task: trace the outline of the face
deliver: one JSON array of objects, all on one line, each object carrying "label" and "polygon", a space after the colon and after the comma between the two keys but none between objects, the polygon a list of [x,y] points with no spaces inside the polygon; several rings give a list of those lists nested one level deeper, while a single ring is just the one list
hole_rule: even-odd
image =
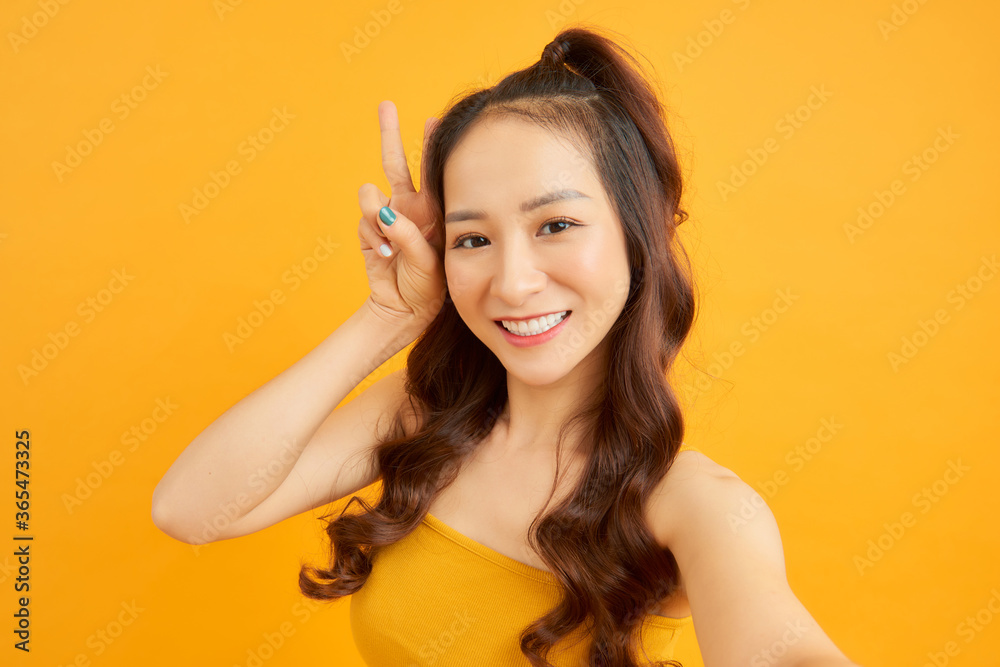
[{"label": "face", "polygon": [[[471,127],[449,157],[443,173],[445,200],[445,269],[450,297],[467,326],[497,356],[508,372],[529,385],[548,385],[572,374],[588,374],[601,368],[604,338],[622,310],[628,293],[630,276],[624,234],[591,161],[570,142],[537,125],[513,118],[488,118]],[[504,331],[499,320],[519,320],[570,311],[558,325],[540,334],[520,336]],[[538,326],[530,325],[528,334],[549,327],[548,318]],[[545,197],[563,191],[563,197]],[[580,193],[569,197],[566,191]]]}]

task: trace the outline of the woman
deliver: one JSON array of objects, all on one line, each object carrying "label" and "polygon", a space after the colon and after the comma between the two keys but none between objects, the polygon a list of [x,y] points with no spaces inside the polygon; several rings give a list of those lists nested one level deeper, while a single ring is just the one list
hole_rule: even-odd
[{"label": "woman", "polygon": [[[670,665],[679,632],[693,621],[706,665],[852,666],[788,588],[778,527],[762,498],[734,474],[695,450],[682,451],[683,418],[666,375],[693,323],[695,300],[676,229],[688,216],[680,206],[682,180],[661,105],[634,58],[595,28],[567,28],[546,46],[538,63],[459,100],[425,127],[422,190],[414,191],[392,103],[380,104],[384,166],[393,194],[390,200],[372,184],[361,186],[359,235],[372,294],[337,331],[297,363],[226,412],[183,452],[154,492],[154,521],[166,532],[192,544],[246,534],[341,498],[381,479],[382,495],[374,506],[355,496],[328,525],[332,560],[327,568],[302,567],[299,586],[309,597],[331,600],[350,594],[352,625],[360,653],[371,665]],[[370,373],[415,339],[404,372],[393,372],[338,409],[337,405]],[[238,517],[210,523],[212,509],[239,505]]]}]

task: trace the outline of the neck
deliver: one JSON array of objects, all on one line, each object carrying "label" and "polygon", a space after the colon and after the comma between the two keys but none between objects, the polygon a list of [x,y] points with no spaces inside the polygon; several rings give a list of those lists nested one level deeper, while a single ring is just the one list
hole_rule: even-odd
[{"label": "neck", "polygon": [[[557,381],[547,385],[529,385],[509,373],[507,377],[508,400],[503,413],[498,421],[500,439],[505,452],[525,454],[530,453],[553,454],[556,450],[560,428],[590,400],[594,392],[603,382],[603,374],[593,367],[580,364],[568,374]],[[579,453],[587,443],[580,435],[582,424],[576,423],[564,433],[564,452]]]}]

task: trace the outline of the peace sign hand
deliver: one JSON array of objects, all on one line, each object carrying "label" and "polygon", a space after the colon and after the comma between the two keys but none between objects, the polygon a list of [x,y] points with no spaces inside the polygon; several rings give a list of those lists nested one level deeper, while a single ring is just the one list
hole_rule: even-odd
[{"label": "peace sign hand", "polygon": [[[395,104],[388,100],[380,103],[378,108],[381,136],[383,168],[393,195],[388,199],[373,183],[365,183],[359,190],[359,202],[362,212],[358,233],[371,291],[367,303],[379,318],[391,324],[423,329],[434,319],[444,302],[445,286],[443,265],[437,254],[442,245],[430,198],[424,191],[416,192],[412,181],[403,146]],[[430,137],[440,121],[431,117],[425,124],[423,146],[426,157]],[[389,216],[389,225],[380,216],[380,212],[394,214]],[[392,253],[387,257],[379,249],[387,246]],[[386,206],[392,211],[381,211]]]}]

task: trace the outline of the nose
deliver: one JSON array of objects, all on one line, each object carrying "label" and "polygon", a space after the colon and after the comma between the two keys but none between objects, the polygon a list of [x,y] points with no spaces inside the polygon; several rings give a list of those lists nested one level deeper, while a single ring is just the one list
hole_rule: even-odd
[{"label": "nose", "polygon": [[508,242],[499,256],[499,266],[495,266],[490,292],[492,296],[503,301],[511,307],[520,307],[533,294],[543,290],[547,282],[547,275],[539,261],[530,248],[530,243]]}]

